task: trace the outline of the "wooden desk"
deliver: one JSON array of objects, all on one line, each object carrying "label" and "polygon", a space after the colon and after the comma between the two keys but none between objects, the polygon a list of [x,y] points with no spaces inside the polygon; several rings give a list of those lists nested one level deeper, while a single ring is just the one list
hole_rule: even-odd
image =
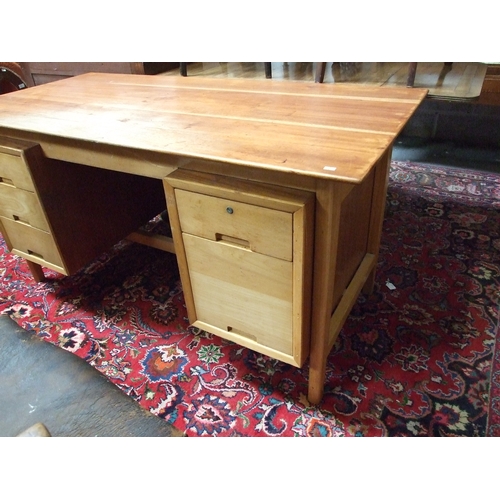
[{"label": "wooden desk", "polygon": [[173,244],[178,260],[190,320],[208,330],[298,366],[310,359],[309,400],[316,404],[322,399],[326,359],[360,291],[372,291],[384,212],[388,171],[393,141],[426,95],[426,90],[345,85],[330,85],[272,80],[240,80],[127,75],[88,74],[0,96],[0,189],[2,231],[11,250],[27,259],[40,279],[42,265],[70,274],[165,208],[165,194],[173,233]]}]

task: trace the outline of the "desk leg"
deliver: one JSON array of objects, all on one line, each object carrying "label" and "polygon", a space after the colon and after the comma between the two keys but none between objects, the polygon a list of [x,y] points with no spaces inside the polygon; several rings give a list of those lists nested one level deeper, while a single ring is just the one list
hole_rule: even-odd
[{"label": "desk leg", "polygon": [[[384,218],[389,173],[390,163],[392,155],[392,147],[390,147],[377,163],[375,167],[375,174],[371,209],[370,226],[368,239],[367,252],[375,255],[375,262],[378,262],[378,258]],[[374,287],[376,271],[376,264],[367,279],[363,288],[363,293],[368,294],[372,293]]]},{"label": "desk leg", "polygon": [[36,282],[41,282],[45,280],[45,278],[42,267],[39,264],[26,260],[26,262]]},{"label": "desk leg", "polygon": [[331,322],[335,274],[341,214],[340,205],[351,188],[348,184],[325,181],[318,184],[316,196],[315,245],[313,272],[312,315],[311,342],[308,398],[311,404],[319,404],[323,396],[326,368],[326,360],[329,353],[330,321]]},{"label": "desk leg", "polygon": [[311,341],[308,398],[311,404],[319,404],[323,396],[326,371],[326,361],[332,346],[361,288],[366,293],[371,293],[373,289],[385,210],[388,177],[391,155],[391,147],[374,166],[374,175],[371,202],[369,206],[369,221],[366,254],[342,299],[336,306],[336,314],[332,317],[335,293],[335,273],[337,266],[340,230],[342,219],[342,203],[353,187],[347,183],[330,181],[318,182],[316,196],[315,245],[313,274]]}]

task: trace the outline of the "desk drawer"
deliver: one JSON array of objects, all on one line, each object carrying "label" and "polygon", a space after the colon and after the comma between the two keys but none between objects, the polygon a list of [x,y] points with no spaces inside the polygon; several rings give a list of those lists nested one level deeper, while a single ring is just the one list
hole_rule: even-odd
[{"label": "desk drawer", "polygon": [[248,248],[254,252],[290,261],[293,253],[292,238],[293,215],[286,212],[236,201],[183,190],[176,190],[176,197],[182,232],[205,238],[214,241],[224,241]]},{"label": "desk drawer", "polygon": [[3,217],[0,217],[3,226],[5,230],[10,249],[12,251],[23,257],[38,263],[42,265],[46,263],[52,264],[60,268],[64,268],[63,263],[54,240],[51,234],[26,224]]},{"label": "desk drawer", "polygon": [[180,169],[164,179],[168,207],[189,319],[194,326],[295,366],[302,366],[309,353],[311,272],[315,197],[312,193],[269,184],[252,182],[208,173],[184,171]]},{"label": "desk drawer", "polygon": [[292,262],[271,257],[233,246],[222,241],[212,241],[184,233],[183,237],[192,289],[195,299],[197,320],[217,328],[226,333],[225,337],[241,344],[248,339],[260,345],[290,356],[293,354],[292,314],[293,304]]},{"label": "desk drawer", "polygon": [[[23,150],[10,145],[10,140],[7,144],[3,138],[0,142],[0,183],[10,185],[30,191],[35,191],[32,179],[24,157]],[[8,143],[10,147],[6,147]]]},{"label": "desk drawer", "polygon": [[0,183],[0,216],[25,223],[32,226],[45,231],[50,232],[48,224],[39,201],[35,193],[21,189],[2,183]]}]

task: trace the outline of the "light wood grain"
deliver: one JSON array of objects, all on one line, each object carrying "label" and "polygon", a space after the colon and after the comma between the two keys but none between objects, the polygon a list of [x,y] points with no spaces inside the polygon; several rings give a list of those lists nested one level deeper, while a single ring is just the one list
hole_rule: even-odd
[{"label": "light wood grain", "polygon": [[290,355],[292,354],[292,263],[221,243],[214,242],[193,236],[183,234],[191,283],[196,305],[197,319],[221,329],[240,335],[246,336],[259,343]]},{"label": "light wood grain", "polygon": [[293,366],[299,367],[303,365],[295,359],[297,358],[287,354],[281,350],[277,350],[263,344],[255,340],[254,339],[253,335],[245,335],[244,332],[230,331],[226,329],[218,328],[211,324],[209,324],[199,320],[195,320],[193,326],[204,331],[210,332],[220,337],[231,341],[237,344],[268,356],[274,359],[280,360]]},{"label": "light wood grain", "polygon": [[[374,175],[372,171],[361,184],[354,185],[338,209],[340,213],[340,218],[334,281],[335,285],[330,310],[333,310],[338,303],[344,291],[351,281],[360,263],[368,251],[368,236],[370,228],[370,218],[372,214],[372,203]],[[383,202],[382,207],[386,206]]]},{"label": "light wood grain", "polygon": [[20,221],[48,232],[50,229],[47,221],[37,197],[34,192],[16,188],[6,184],[0,183],[0,215],[10,219]]},{"label": "light wood grain", "polygon": [[[218,335],[297,366],[302,366],[309,352],[311,271],[313,250],[312,243],[314,211],[314,198],[311,193],[257,183],[226,178],[210,174],[178,170],[165,179],[168,207],[190,321],[194,324]],[[232,214],[225,211],[230,206]]]},{"label": "light wood grain", "polygon": [[331,317],[330,324],[329,338],[326,352],[330,352],[334,345],[341,330],[365,283],[376,264],[375,255],[367,253],[363,259],[353,278],[346,289],[339,303]]},{"label": "light wood grain", "polygon": [[162,235],[152,234],[142,229],[138,229],[138,230],[131,233],[127,236],[127,240],[145,245],[161,250],[171,253],[175,253],[175,248],[174,243],[172,238],[167,236]]},{"label": "light wood grain", "polygon": [[326,357],[328,353],[328,334],[330,327],[334,297],[337,292],[335,280],[335,271],[337,263],[340,229],[342,219],[341,205],[354,187],[345,183],[323,181],[319,183],[316,193],[316,201],[314,243],[315,247],[314,254],[312,304],[311,320],[313,331],[311,336],[308,399],[313,404],[318,404],[323,396],[326,365]]},{"label": "light wood grain", "polygon": [[293,224],[292,214],[259,206],[252,205],[222,198],[178,190],[176,196],[182,231],[214,241],[231,241],[235,244],[239,241],[242,246],[247,246],[251,251],[290,261],[292,260],[292,241],[291,237]]},{"label": "light wood grain", "polygon": [[17,251],[18,255],[26,256],[26,258],[34,260],[40,263],[49,263],[54,265],[61,270],[65,267],[53,237],[50,233],[40,230],[29,225],[2,217],[2,224],[9,237],[13,250]]},{"label": "light wood grain", "polygon": [[164,178],[163,183],[167,205],[170,228],[173,236],[174,248],[178,265],[188,316],[190,324],[194,324],[197,318],[195,305],[188,267],[185,249],[182,234],[178,209],[177,210],[176,196],[174,186],[169,182],[169,178]]},{"label": "light wood grain", "polygon": [[5,184],[9,184],[22,189],[28,190],[33,192],[35,189],[28,169],[24,158],[20,149],[7,148],[6,145],[12,142],[12,141],[2,138],[0,145],[0,181]]},{"label": "light wood grain", "polygon": [[227,80],[223,83],[211,79],[137,75],[88,74],[0,96],[0,127],[13,128],[102,144],[159,152],[176,156],[213,160],[288,172],[299,172],[314,176],[360,182],[390,143],[394,134],[399,133],[427,92],[420,89],[400,89],[360,88],[350,85],[325,86],[300,82]]},{"label": "light wood grain", "polygon": [[292,309],[293,315],[292,321],[293,341],[294,365],[302,367],[309,355],[311,331],[311,318],[312,304],[311,297],[313,277],[314,233],[315,197],[310,195],[303,202],[303,206],[294,212],[293,247],[293,305]]},{"label": "light wood grain", "polygon": [[77,140],[20,130],[14,131],[0,127],[0,136],[7,138],[13,135],[24,142],[35,142],[41,149],[47,158],[70,161],[76,164],[81,164],[121,172],[139,175],[152,178],[162,179],[176,169],[182,161],[180,158],[165,154],[160,154],[153,151],[140,150],[108,145],[104,146],[94,142],[82,142]]},{"label": "light wood grain", "polygon": [[[379,159],[374,168],[373,175],[374,175],[373,192],[370,204],[370,215],[367,246],[367,252],[373,255],[377,263],[385,211],[385,203],[388,184],[389,173],[391,157],[391,150],[387,150],[385,154]],[[374,288],[376,267],[374,266],[363,287],[363,292],[368,294],[372,292]]]}]

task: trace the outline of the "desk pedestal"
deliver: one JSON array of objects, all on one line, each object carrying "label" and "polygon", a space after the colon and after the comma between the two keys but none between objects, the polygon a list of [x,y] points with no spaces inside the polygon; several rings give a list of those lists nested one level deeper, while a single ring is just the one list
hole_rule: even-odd
[{"label": "desk pedestal", "polygon": [[0,230],[4,236],[9,250],[27,260],[36,280],[43,279],[42,266],[67,275],[72,274],[98,257],[112,246],[165,209],[165,201],[161,180],[108,170],[65,161],[46,158],[39,143],[0,136]]},{"label": "desk pedestal", "polygon": [[230,176],[224,174],[224,165],[192,162],[188,169],[178,170],[164,179],[169,214],[190,322],[198,327],[300,368],[309,356],[310,372],[308,397],[311,403],[318,404],[323,396],[326,360],[360,292],[370,293],[373,287],[384,212],[390,152],[386,152],[361,184],[285,175],[275,172],[258,175],[243,167],[233,169]]}]

